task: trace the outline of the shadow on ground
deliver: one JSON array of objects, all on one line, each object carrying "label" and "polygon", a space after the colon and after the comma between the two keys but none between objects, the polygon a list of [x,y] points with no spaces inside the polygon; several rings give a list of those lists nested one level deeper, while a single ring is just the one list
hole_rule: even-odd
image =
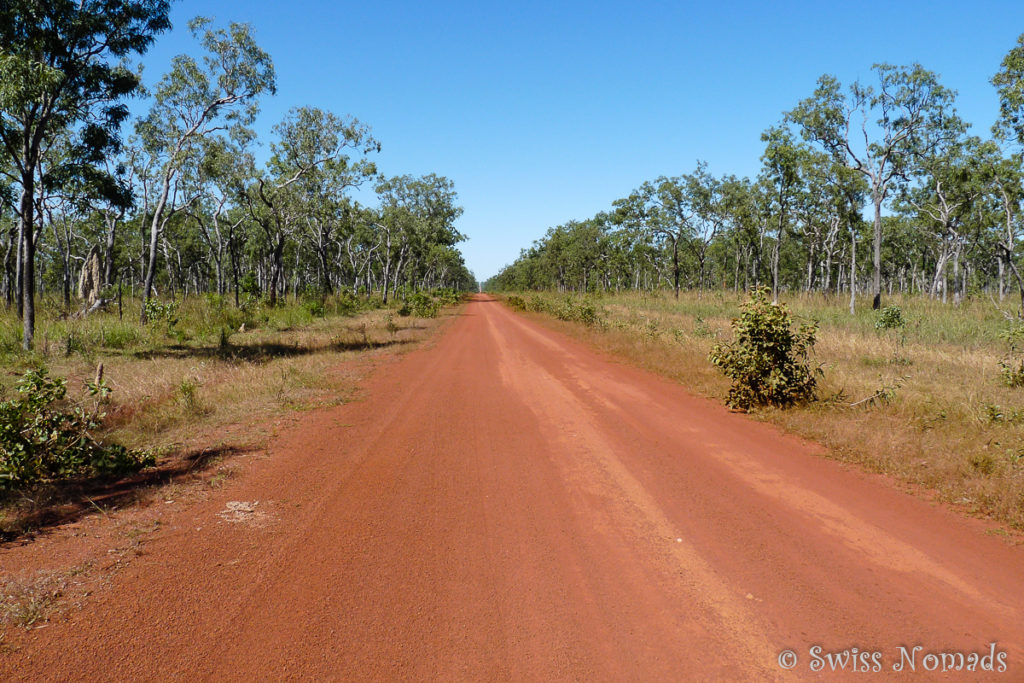
[{"label": "shadow on ground", "polygon": [[156,466],[131,475],[84,478],[51,483],[26,492],[12,494],[0,503],[7,508],[6,513],[10,518],[0,530],[0,548],[20,542],[24,542],[57,526],[77,521],[88,514],[108,512],[132,505],[153,489],[190,478],[202,473],[213,464],[226,458],[243,454],[253,450],[232,446],[189,451],[173,456]]},{"label": "shadow on ground", "polygon": [[141,351],[133,354],[137,359],[146,360],[168,358],[191,358],[214,359],[236,362],[265,362],[272,359],[294,357],[332,351],[338,352],[372,350],[415,343],[412,339],[396,339],[386,341],[375,341],[371,340],[339,341],[317,345],[306,345],[279,343],[261,343],[246,345],[233,345],[229,344],[216,346],[194,347],[183,345],[172,345],[156,351]]}]

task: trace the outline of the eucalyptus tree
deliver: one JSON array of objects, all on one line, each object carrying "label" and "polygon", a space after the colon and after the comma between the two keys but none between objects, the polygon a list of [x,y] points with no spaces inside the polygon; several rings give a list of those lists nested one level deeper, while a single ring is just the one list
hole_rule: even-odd
[{"label": "eucalyptus tree", "polygon": [[693,173],[685,175],[681,178],[688,205],[692,210],[690,214],[690,222],[692,233],[688,245],[698,263],[698,292],[703,291],[706,279],[709,251],[714,240],[722,232],[729,221],[728,210],[723,181],[708,173],[706,162],[698,161],[697,168]]},{"label": "eucalyptus tree", "polygon": [[1021,300],[1020,315],[1024,317],[1024,282],[1015,252],[1024,228],[1021,207],[1024,197],[1024,172],[1020,155],[1005,156],[994,142],[987,142],[982,149],[982,156],[986,171],[983,177],[989,192],[997,200],[1000,214],[1000,227],[996,241],[998,272],[998,283],[1000,300],[1004,297],[1007,271],[1012,275],[1017,285]]},{"label": "eucalyptus tree", "polygon": [[1000,139],[1012,141],[1024,147],[1024,33],[1018,37],[1016,46],[1009,51],[1002,61],[999,71],[992,77],[992,83],[997,89],[999,97],[999,116],[993,130]]},{"label": "eucalyptus tree", "polygon": [[23,346],[31,349],[35,325],[35,215],[36,184],[55,182],[57,178],[37,176],[49,144],[58,133],[68,131],[71,139],[66,164],[50,167],[58,176],[96,165],[119,146],[119,127],[129,113],[122,99],[138,90],[139,78],[122,60],[145,52],[158,34],[170,28],[168,0],[8,0],[0,5],[0,123],[0,143],[10,163],[10,177],[19,187],[18,209],[22,263]]},{"label": "eucalyptus tree", "polygon": [[675,298],[679,297],[681,286],[681,275],[680,252],[694,236],[693,224],[695,211],[682,179],[662,176],[652,182],[646,182],[628,196],[613,202],[615,211],[613,220],[619,225],[648,233],[667,246],[671,254],[672,282]]},{"label": "eucalyptus tree", "polygon": [[362,285],[367,291],[371,289],[371,282],[373,274],[372,267],[376,259],[376,253],[382,246],[383,241],[382,236],[375,228],[379,216],[373,209],[361,206],[355,201],[346,206],[345,220],[349,227],[344,237],[338,240],[338,262],[347,262],[352,276],[352,293],[357,295]]},{"label": "eucalyptus tree", "polygon": [[380,179],[375,188],[380,200],[380,220],[374,224],[381,231],[382,244],[377,253],[382,268],[382,295],[384,302],[388,302],[389,292],[397,290],[401,274],[412,259],[422,259],[432,244],[453,246],[466,238],[455,227],[454,222],[462,213],[462,208],[457,205],[457,195],[451,180],[433,173],[419,177],[408,175]]},{"label": "eucalyptus tree", "polygon": [[1018,148],[1018,153],[993,165],[992,180],[1002,202],[1006,238],[999,241],[1000,266],[1006,265],[1015,277],[1021,296],[1020,316],[1024,316],[1024,283],[1020,271],[1024,266],[1017,265],[1014,253],[1020,214],[1021,196],[1024,190],[1020,187],[1024,173],[1024,154],[1019,153],[1024,146],[1024,33],[1018,37],[1017,43],[1002,60],[999,70],[991,80],[999,95],[999,116],[993,130],[998,140],[1015,144]]},{"label": "eucalyptus tree", "polygon": [[276,164],[279,177],[303,168],[295,186],[306,207],[298,232],[310,245],[316,256],[321,290],[328,294],[332,292],[333,249],[336,242],[344,239],[346,233],[354,230],[348,193],[376,175],[376,165],[366,155],[380,151],[380,144],[370,133],[370,129],[356,120],[347,120],[318,109],[304,108],[295,111],[295,117],[280,128],[281,138],[272,165]]},{"label": "eucalyptus tree", "polygon": [[[154,88],[154,103],[148,115],[137,124],[137,131],[148,152],[160,159],[155,196],[150,216],[149,245],[143,287],[142,322],[146,320],[146,309],[155,277],[160,236],[169,216],[183,207],[174,199],[184,165],[200,153],[203,139],[234,126],[246,126],[252,123],[258,111],[258,97],[265,93],[273,94],[276,90],[274,69],[270,56],[256,43],[249,25],[232,22],[226,29],[211,29],[211,20],[198,16],[189,23],[189,28],[205,52],[201,63],[188,54],[174,57],[171,69]],[[190,197],[178,200],[187,203]]]},{"label": "eucalyptus tree", "polygon": [[764,186],[770,189],[770,209],[774,224],[774,236],[771,259],[772,293],[774,302],[778,302],[779,286],[779,266],[782,248],[790,221],[790,214],[800,189],[800,167],[805,150],[795,141],[787,128],[774,126],[763,133],[761,139],[766,145],[762,158],[763,166],[761,177]]},{"label": "eucalyptus tree", "polygon": [[233,126],[228,134],[208,135],[198,146],[198,153],[182,167],[181,174],[188,195],[197,199],[181,209],[198,226],[200,237],[207,246],[214,268],[215,287],[218,295],[223,295],[227,289],[227,277],[224,260],[228,261],[235,304],[239,305],[239,230],[250,216],[238,205],[237,201],[250,177],[246,172],[255,167],[249,145],[255,134],[245,126]]},{"label": "eucalyptus tree", "polygon": [[874,217],[873,266],[873,307],[877,309],[881,301],[882,208],[894,186],[907,179],[917,158],[951,134],[947,127],[956,93],[940,84],[936,75],[917,64],[908,67],[877,63],[873,68],[877,75],[877,87],[856,82],[851,85],[848,96],[843,94],[840,82],[830,75],[822,76],[813,95],[787,114],[787,118],[801,126],[804,137],[819,144],[828,152],[865,177],[868,183]]},{"label": "eucalyptus tree", "polygon": [[[952,118],[947,127],[955,133],[922,155],[918,164],[919,184],[905,188],[901,199],[915,210],[920,224],[926,226],[936,246],[936,264],[930,293],[933,298],[940,294],[946,300],[946,267],[951,259],[954,264],[954,283],[959,272],[960,259],[968,237],[964,229],[970,225],[969,217],[975,203],[985,190],[980,177],[983,170],[979,152],[981,143],[977,137],[966,137],[966,126]],[[959,291],[955,295],[957,302],[961,295]]]},{"label": "eucalyptus tree", "polygon": [[[358,184],[375,172],[375,166],[363,157],[380,149],[380,144],[370,133],[369,128],[354,119],[345,119],[317,108],[301,107],[292,109],[274,129],[278,139],[270,146],[272,154],[265,172],[258,172],[243,197],[252,218],[262,229],[270,259],[270,281],[267,289],[271,302],[275,302],[282,281],[284,267],[283,256],[286,245],[317,205],[329,200],[338,201],[345,190]],[[316,228],[321,231],[328,229],[329,223],[339,219],[335,213]],[[360,158],[352,159],[350,152],[358,154]],[[326,257],[326,238],[322,255]]]}]

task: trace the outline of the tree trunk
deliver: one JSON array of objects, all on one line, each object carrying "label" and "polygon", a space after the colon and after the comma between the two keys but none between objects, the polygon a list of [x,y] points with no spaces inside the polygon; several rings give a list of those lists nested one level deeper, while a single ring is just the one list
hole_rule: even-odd
[{"label": "tree trunk", "polygon": [[850,297],[849,307],[850,315],[855,315],[856,285],[856,231],[851,224],[851,251],[849,279]]},{"label": "tree trunk", "polygon": [[674,296],[678,301],[680,294],[680,270],[678,254],[678,237],[673,242],[673,265],[674,287]]},{"label": "tree trunk", "polygon": [[22,262],[22,278],[23,348],[27,351],[32,350],[35,328],[35,310],[34,306],[35,292],[35,275],[34,266],[35,246],[34,223],[34,167],[30,166],[30,172],[22,176],[23,190],[21,198],[21,214],[22,238],[24,255]]},{"label": "tree trunk", "polygon": [[882,226],[881,207],[883,198],[881,194],[876,192],[873,196],[875,213],[874,218],[873,266],[873,301],[872,306],[873,310],[878,310],[881,305],[881,258]]},{"label": "tree trunk", "polygon": [[142,295],[142,305],[140,317],[140,321],[143,325],[147,322],[146,307],[152,290],[155,274],[159,234],[161,230],[163,215],[174,174],[173,171],[165,175],[160,196],[155,209],[150,228],[149,249]]}]

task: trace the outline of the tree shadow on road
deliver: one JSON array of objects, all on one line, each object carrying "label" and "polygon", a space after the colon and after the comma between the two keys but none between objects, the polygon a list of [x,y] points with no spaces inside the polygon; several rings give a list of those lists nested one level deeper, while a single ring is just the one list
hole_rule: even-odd
[{"label": "tree shadow on road", "polygon": [[97,513],[105,514],[138,503],[152,493],[156,488],[198,478],[214,465],[230,457],[250,453],[254,450],[235,446],[190,450],[170,457],[154,467],[127,476],[108,476],[72,479],[40,485],[29,491],[9,494],[0,503],[0,549],[31,541],[35,537],[61,525],[75,522],[87,515]]}]

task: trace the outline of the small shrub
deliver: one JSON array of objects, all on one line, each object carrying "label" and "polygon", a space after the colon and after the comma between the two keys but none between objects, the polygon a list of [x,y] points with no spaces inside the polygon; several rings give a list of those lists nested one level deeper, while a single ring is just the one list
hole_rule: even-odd
[{"label": "small shrub", "polygon": [[879,330],[891,330],[902,329],[906,327],[906,321],[902,314],[902,310],[897,306],[888,306],[881,310],[875,323],[875,328]]},{"label": "small shrub", "polygon": [[527,310],[527,304],[525,300],[520,297],[516,295],[509,295],[506,300],[509,306],[515,310],[519,311],[523,311]]},{"label": "small shrub", "polygon": [[1001,379],[1006,386],[1013,388],[1024,386],[1024,359],[1004,359],[999,362]]},{"label": "small shrub", "polygon": [[350,290],[341,290],[334,298],[334,304],[337,314],[342,315],[352,315],[360,309],[361,302]]},{"label": "small shrub", "polygon": [[441,288],[434,291],[434,297],[443,305],[456,305],[462,301],[462,294],[450,288]]},{"label": "small shrub", "polygon": [[251,271],[242,277],[239,282],[239,288],[241,292],[253,297],[258,297],[261,293],[259,283],[255,275]]},{"label": "small shrub", "polygon": [[602,314],[593,303],[585,300],[579,300],[567,297],[554,307],[547,307],[546,312],[553,313],[559,320],[583,323],[589,327],[602,322]]},{"label": "small shrub", "polygon": [[1006,342],[1009,348],[1007,355],[999,363],[1001,380],[1007,386],[1013,388],[1024,386],[1024,359],[1020,356],[1019,352],[1024,342],[1024,323],[1015,322],[999,334],[1002,340]]},{"label": "small shrub", "polygon": [[206,413],[206,409],[198,395],[198,391],[200,386],[199,382],[189,378],[185,378],[179,383],[178,390],[178,400],[185,414],[191,416],[200,416]]},{"label": "small shrub", "polygon": [[786,305],[771,303],[769,289],[764,287],[752,291],[749,300],[741,306],[741,316],[732,322],[735,338],[731,343],[715,345],[710,354],[710,361],[733,381],[725,402],[733,408],[746,409],[761,405],[788,406],[796,403],[813,400],[820,368],[812,368],[808,361],[809,354],[813,348],[817,331],[817,323],[803,324],[795,331],[791,329],[791,315]]},{"label": "small shrub", "polygon": [[130,451],[117,444],[105,445],[94,438],[91,433],[100,427],[105,415],[98,410],[110,391],[101,378],[86,385],[90,393],[96,400],[92,410],[87,412],[81,405],[66,402],[66,379],[49,377],[45,370],[30,370],[19,380],[16,397],[0,402],[0,488],[18,489],[42,480],[59,479],[77,476],[127,472],[152,464],[153,454]]},{"label": "small shrub", "polygon": [[302,306],[305,311],[315,318],[323,318],[326,314],[324,303],[318,299],[311,299],[303,302]]},{"label": "small shrub", "polygon": [[423,318],[432,318],[437,316],[441,305],[428,294],[424,292],[415,292],[407,298],[406,303],[409,307],[412,315]]}]

